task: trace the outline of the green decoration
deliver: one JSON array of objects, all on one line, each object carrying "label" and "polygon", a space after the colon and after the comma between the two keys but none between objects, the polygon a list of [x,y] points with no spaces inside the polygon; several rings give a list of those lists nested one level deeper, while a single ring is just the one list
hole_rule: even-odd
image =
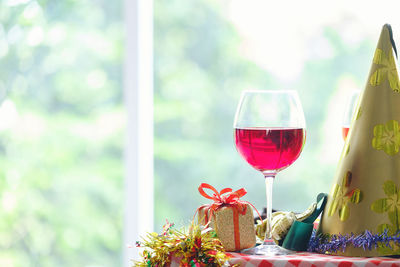
[{"label": "green decoration", "polygon": [[[392,235],[396,234],[399,230],[400,222],[400,191],[394,182],[390,180],[385,181],[382,187],[383,191],[385,192],[386,198],[382,198],[377,200],[371,204],[371,210],[377,213],[387,213],[389,220],[391,224],[386,223],[378,225],[377,230],[380,234],[387,230],[388,235]],[[394,256],[400,254],[400,248],[398,245],[390,243],[390,248],[384,244],[379,244],[378,251],[383,254],[388,254],[393,253]]]},{"label": "green decoration", "polygon": [[375,64],[383,66],[379,68],[370,76],[370,84],[373,86],[378,86],[387,78],[390,86],[394,92],[400,92],[400,86],[399,79],[393,55],[391,49],[388,51],[388,57],[382,49],[377,48],[374,55],[373,62]]},{"label": "green decoration", "polygon": [[294,221],[289,230],[281,246],[287,249],[297,251],[306,251],[313,231],[313,223],[324,209],[327,201],[327,194],[321,192],[317,197],[316,204],[320,204],[318,208],[316,205],[314,211],[306,218],[301,221],[297,220]]},{"label": "green decoration", "polygon": [[379,124],[375,126],[373,131],[374,133],[374,137],[372,140],[372,147],[378,150],[383,150],[387,154],[391,156],[395,155],[399,152],[400,142],[400,132],[399,125],[398,121],[394,120],[390,120],[385,124]]},{"label": "green decoration", "polygon": [[349,142],[346,146],[346,148],[344,156],[347,156],[350,150],[350,147]]},{"label": "green decoration", "polygon": [[344,147],[343,147],[341,155],[339,159],[339,162],[341,162],[345,156],[347,156],[350,150],[350,145],[348,139],[345,143]]},{"label": "green decoration", "polygon": [[357,120],[361,117],[362,113],[361,107],[359,107],[357,112],[356,119]]},{"label": "green decoration", "polygon": [[357,204],[362,201],[362,191],[358,188],[350,190],[349,189],[352,179],[352,174],[349,170],[344,176],[341,182],[341,185],[337,184],[334,185],[332,194],[333,200],[330,204],[328,211],[328,216],[333,216],[338,210],[339,220],[343,221],[347,220],[350,215],[350,210],[349,203]]}]

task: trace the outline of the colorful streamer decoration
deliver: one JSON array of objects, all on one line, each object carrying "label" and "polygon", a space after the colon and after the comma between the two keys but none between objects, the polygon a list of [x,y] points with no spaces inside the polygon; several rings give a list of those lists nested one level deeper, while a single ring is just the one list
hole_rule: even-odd
[{"label": "colorful streamer decoration", "polygon": [[187,267],[218,266],[223,266],[229,260],[229,256],[225,254],[225,250],[220,241],[216,236],[215,231],[210,228],[206,228],[192,223],[187,231],[183,230],[182,231],[175,229],[173,224],[168,222],[164,225],[162,234],[152,233],[148,233],[146,238],[139,242],[136,242],[136,246],[144,249],[140,254],[142,261],[134,261],[134,266],[143,267],[157,267],[168,266],[173,257],[179,258],[181,263],[180,266]]}]

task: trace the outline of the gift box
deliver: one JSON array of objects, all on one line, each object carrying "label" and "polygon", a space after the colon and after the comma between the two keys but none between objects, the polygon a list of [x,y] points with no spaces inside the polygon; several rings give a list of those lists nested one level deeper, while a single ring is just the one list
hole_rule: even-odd
[{"label": "gift box", "polygon": [[[199,191],[202,196],[215,201],[213,203],[204,205],[198,208],[198,220],[200,224],[213,228],[225,249],[227,251],[237,251],[255,246],[256,242],[256,238],[253,214],[253,205],[246,201],[240,200],[240,198],[247,193],[245,189],[240,189],[234,192],[229,188],[224,189],[219,192],[213,187],[207,184],[200,184]],[[212,190],[214,193],[212,197],[204,192],[205,188]]]}]

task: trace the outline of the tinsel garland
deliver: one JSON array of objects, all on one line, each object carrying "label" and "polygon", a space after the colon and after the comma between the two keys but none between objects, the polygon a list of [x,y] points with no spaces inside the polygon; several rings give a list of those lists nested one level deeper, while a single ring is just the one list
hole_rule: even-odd
[{"label": "tinsel garland", "polygon": [[180,260],[180,266],[187,267],[216,266],[223,266],[229,260],[229,256],[225,254],[225,251],[214,230],[197,225],[192,222],[188,231],[184,230],[180,231],[174,228],[174,224],[168,222],[164,225],[162,234],[152,233],[148,233],[146,238],[141,241],[136,242],[136,246],[144,249],[140,254],[142,261],[134,261],[134,266],[143,267],[155,267],[168,266],[171,262],[173,256]]},{"label": "tinsel garland", "polygon": [[356,248],[362,248],[365,250],[371,250],[383,245],[387,247],[392,248],[391,243],[396,245],[400,245],[400,232],[394,235],[388,235],[387,230],[380,234],[374,234],[367,230],[363,233],[358,235],[352,234],[354,233],[344,235],[340,234],[327,236],[328,235],[316,235],[314,232],[310,240],[308,248],[308,252],[315,252],[322,253],[331,252],[335,253],[339,251],[345,252],[347,246],[351,245]]}]

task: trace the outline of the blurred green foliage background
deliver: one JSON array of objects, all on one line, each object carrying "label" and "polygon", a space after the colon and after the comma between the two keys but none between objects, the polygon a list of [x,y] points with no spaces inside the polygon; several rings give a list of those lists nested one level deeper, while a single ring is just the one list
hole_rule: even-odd
[{"label": "blurred green foliage background", "polygon": [[[0,0],[0,96],[2,100],[0,108],[0,266],[97,266],[121,266],[123,199],[123,146],[125,123],[122,89],[122,71],[124,55],[122,1],[92,0],[88,1],[68,0]],[[363,39],[355,46],[348,46],[333,25],[321,24],[319,33],[334,51],[330,58],[308,58],[299,79],[288,82],[265,70],[242,53],[242,37],[233,23],[227,17],[225,8],[229,1],[200,0],[154,0],[154,32],[155,220],[156,230],[160,230],[166,218],[180,226],[189,223],[197,207],[205,201],[196,190],[200,183],[207,182],[219,189],[230,186],[234,189],[245,187],[249,192],[245,199],[252,202],[260,209],[265,205],[265,193],[262,176],[239,157],[233,144],[233,118],[241,90],[250,88],[271,89],[292,87],[298,90],[302,101],[307,123],[307,142],[300,159],[292,166],[278,175],[274,190],[274,208],[298,211],[304,210],[320,191],[328,191],[335,168],[335,161],[324,160],[329,153],[327,146],[331,140],[325,129],[340,136],[340,129],[329,128],[325,123],[330,114],[343,112],[333,108],[339,92],[344,93],[343,81],[349,81],[359,88],[363,86],[373,52],[375,40]]]},{"label": "blurred green foliage background", "polygon": [[[329,192],[342,144],[340,127],[325,125],[330,114],[341,116],[344,110],[337,109],[335,105],[336,99],[347,100],[341,96],[350,92],[350,87],[362,89],[371,63],[375,41],[364,37],[355,45],[348,45],[338,31],[338,25],[321,24],[315,40],[324,39],[332,52],[329,57],[308,57],[299,78],[292,81],[285,80],[264,69],[243,54],[243,38],[227,14],[229,1],[195,0],[191,1],[169,0],[156,0],[155,5],[155,31],[154,35],[155,53],[155,196],[155,225],[160,229],[166,218],[180,225],[188,225],[197,207],[209,201],[198,194],[197,187],[203,182],[210,183],[219,190],[231,186],[234,190],[244,187],[249,193],[243,198],[253,203],[261,211],[266,202],[264,181],[262,175],[250,167],[236,152],[233,139],[233,119],[241,91],[245,89],[281,89],[292,88],[298,91],[302,102],[307,124],[307,140],[302,154],[295,164],[278,174],[274,187],[274,208],[299,212],[305,210],[315,199],[319,192]],[[298,53],[313,53],[317,46],[310,41],[310,46],[305,49],[299,48]],[[274,25],[265,25],[265,31],[259,35],[268,35],[268,29],[279,27],[278,23]],[[329,145],[337,147],[338,154],[330,155]],[[333,140],[326,134],[327,130],[339,138]],[[279,42],[279,37],[271,36],[271,42]],[[340,26],[352,23],[345,18]],[[286,51],[276,51],[285,59]],[[380,25],[376,25],[378,35]],[[282,23],[291,25],[292,21]]]},{"label": "blurred green foliage background", "polygon": [[61,1],[10,1],[0,0],[0,87],[3,100],[0,111],[0,266],[121,266],[122,237],[123,169],[122,151],[125,122],[122,104],[122,66],[123,54],[121,1],[94,0],[90,1],[65,0]]}]

